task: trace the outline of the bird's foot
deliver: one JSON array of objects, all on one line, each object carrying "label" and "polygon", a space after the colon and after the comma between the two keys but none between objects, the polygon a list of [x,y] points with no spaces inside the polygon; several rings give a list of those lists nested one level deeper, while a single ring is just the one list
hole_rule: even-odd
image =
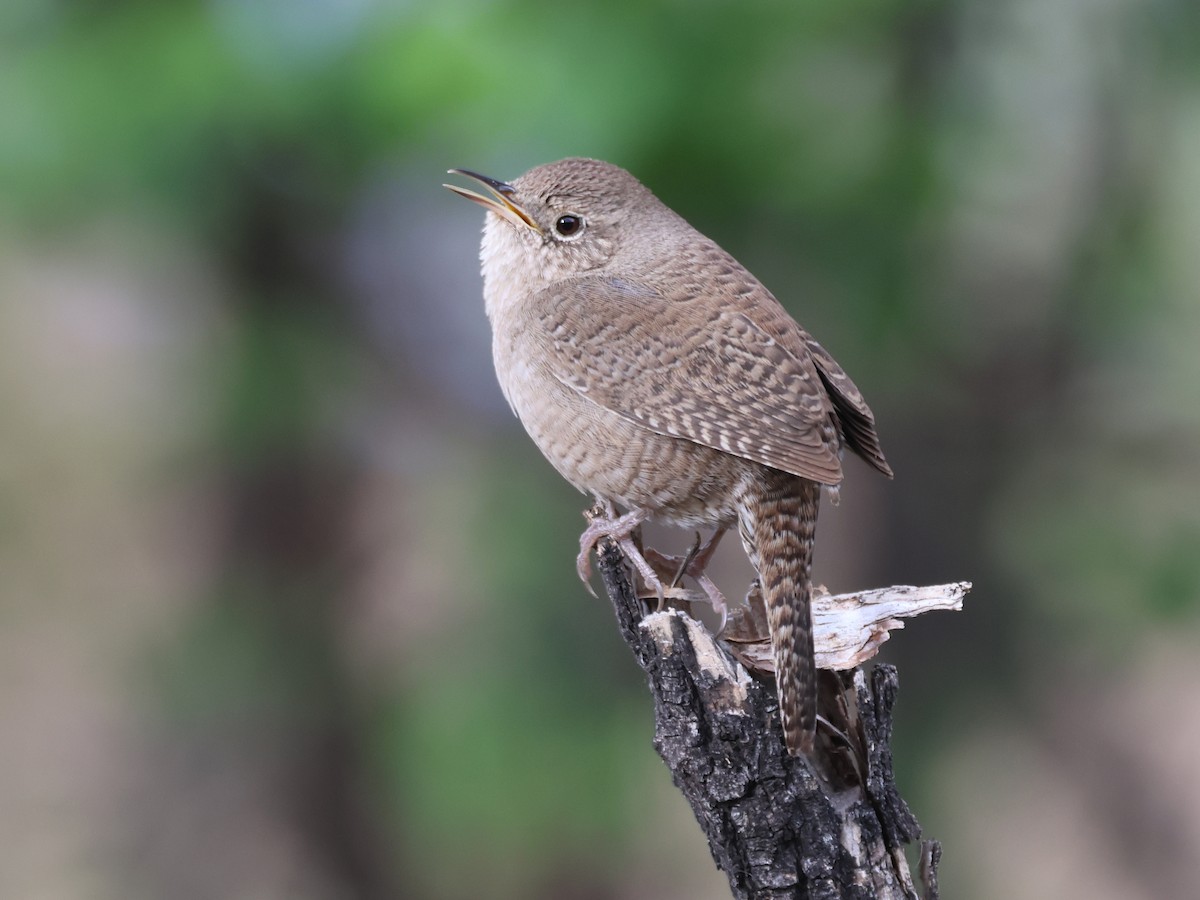
[{"label": "bird's foot", "polygon": [[718,528],[707,542],[702,543],[698,532],[695,541],[683,557],[667,556],[650,548],[646,549],[646,556],[654,558],[661,568],[674,568],[675,574],[670,583],[671,588],[676,587],[685,575],[693,577],[704,591],[713,609],[720,617],[720,624],[716,631],[718,635],[723,632],[729,617],[729,606],[727,600],[717,586],[704,572],[726,529]]},{"label": "bird's foot", "polygon": [[590,554],[600,540],[609,539],[615,541],[625,557],[632,563],[646,586],[658,596],[660,610],[665,602],[665,595],[662,583],[658,575],[646,560],[633,538],[633,533],[650,516],[646,511],[637,509],[618,517],[610,502],[598,501],[585,515],[590,523],[580,537],[580,550],[577,560],[577,573],[594,597],[595,593],[590,584],[591,567]]}]

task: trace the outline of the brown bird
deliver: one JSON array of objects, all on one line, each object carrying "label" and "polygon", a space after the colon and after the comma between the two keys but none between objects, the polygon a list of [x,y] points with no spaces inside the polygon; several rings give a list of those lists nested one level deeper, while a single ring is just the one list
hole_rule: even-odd
[{"label": "brown bird", "polygon": [[[841,451],[846,445],[883,474],[892,474],[880,448],[872,413],[852,380],[742,265],[666,206],[628,172],[603,161],[572,158],[534,168],[509,184],[462,169],[449,170],[484,185],[488,194],[445,185],[487,209],[481,252],[485,307],[492,328],[495,369],[507,400],[542,453],[573,486],[595,497],[609,512],[586,528],[577,567],[586,580],[589,550],[601,537],[612,537],[661,597],[659,580],[630,537],[649,518],[678,526],[717,528],[709,547],[735,522],[759,578],[768,616],[784,736],[790,754],[812,753],[816,724],[816,685],[810,605],[810,573],[820,487],[842,482]],[[718,609],[724,601],[710,582],[705,586]]]}]

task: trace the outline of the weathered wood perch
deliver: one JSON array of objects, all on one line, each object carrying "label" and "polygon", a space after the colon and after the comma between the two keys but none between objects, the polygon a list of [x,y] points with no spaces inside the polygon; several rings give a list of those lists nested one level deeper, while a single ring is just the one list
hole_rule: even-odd
[{"label": "weathered wood perch", "polygon": [[818,666],[848,671],[820,671],[821,718],[814,761],[788,756],[783,743],[773,683],[753,677],[745,665],[764,669],[770,653],[762,653],[753,614],[730,625],[738,658],[702,625],[678,608],[649,613],[634,591],[624,558],[613,542],[602,542],[598,552],[601,574],[623,636],[647,674],[655,705],[655,744],[705,832],[716,864],[727,874],[734,897],[755,900],[794,898],[900,900],[937,900],[936,869],[941,847],[931,840],[921,846],[921,894],[917,893],[904,848],[921,836],[919,826],[894,786],[890,742],[898,679],[894,666],[877,665],[869,676],[859,667],[901,622],[897,617],[936,608],[959,608],[969,583],[934,588],[898,588],[833,598],[826,594],[813,597]]}]

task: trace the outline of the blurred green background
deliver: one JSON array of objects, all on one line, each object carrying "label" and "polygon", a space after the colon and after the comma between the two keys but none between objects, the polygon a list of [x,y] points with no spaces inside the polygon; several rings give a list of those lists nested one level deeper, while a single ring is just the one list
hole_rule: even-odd
[{"label": "blurred green background", "polygon": [[[1200,653],[1200,9],[1193,0],[1061,0],[572,4],[507,0],[212,0],[196,2],[6,0],[0,10],[0,890],[2,898],[551,898],[614,900],[728,897],[698,829],[652,749],[650,700],[604,603],[588,597],[572,572],[583,501],[545,463],[507,410],[492,373],[477,261],[481,212],[439,187],[449,165],[506,177],[568,154],[619,162],[757,273],[854,376],[874,406],[895,482],[850,462],[841,506],[821,516],[816,577],[834,589],[973,579],[965,612],[915,620],[886,647],[902,676],[896,743],[901,787],[927,832],[945,843],[945,897],[1185,898],[1200,884]],[[716,580],[738,595],[747,573],[729,541]]]}]

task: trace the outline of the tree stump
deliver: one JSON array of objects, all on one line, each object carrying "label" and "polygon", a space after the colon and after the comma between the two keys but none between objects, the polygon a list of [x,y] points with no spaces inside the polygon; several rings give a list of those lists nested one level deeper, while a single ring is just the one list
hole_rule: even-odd
[{"label": "tree stump", "polygon": [[[768,677],[755,677],[731,649],[685,612],[676,608],[649,613],[634,589],[626,561],[614,543],[605,540],[597,550],[602,577],[622,635],[647,675],[655,707],[655,746],[704,830],[716,865],[727,874],[734,897],[755,900],[794,898],[906,900],[937,900],[936,871],[941,846],[929,840],[921,848],[920,894],[910,871],[904,848],[920,838],[920,827],[894,785],[890,741],[898,679],[895,667],[877,664],[869,675],[860,666],[901,622],[894,617],[933,608],[960,608],[967,583],[928,589],[901,588],[872,593],[893,597],[893,604],[864,631],[868,637],[839,657],[850,669],[820,655],[830,645],[828,625],[824,639],[814,597],[814,620],[818,653],[821,725],[813,760],[788,756],[783,741],[774,686]],[[738,656],[756,669],[754,653],[738,652]],[[908,603],[907,612],[895,612],[895,602]],[[941,591],[937,602],[926,596]]]}]

